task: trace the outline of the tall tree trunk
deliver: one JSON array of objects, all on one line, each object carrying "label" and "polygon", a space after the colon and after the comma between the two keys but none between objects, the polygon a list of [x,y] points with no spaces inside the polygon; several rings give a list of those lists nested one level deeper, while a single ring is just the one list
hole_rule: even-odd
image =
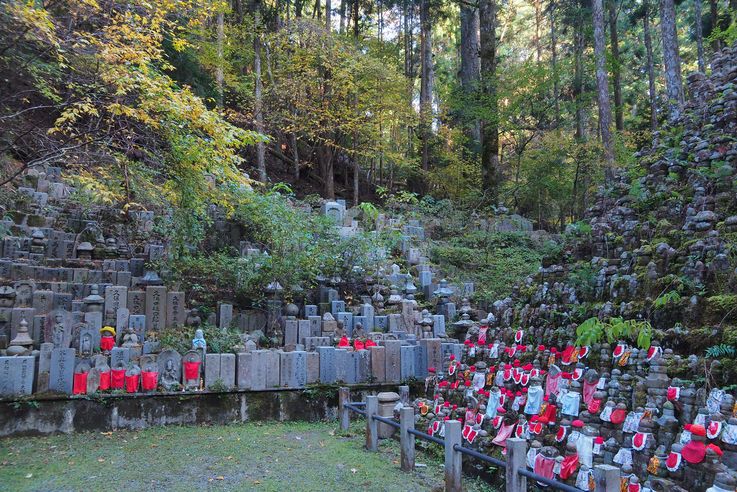
[{"label": "tall tree trunk", "polygon": [[608,5],[611,51],[613,62],[612,80],[614,89],[615,117],[615,129],[620,132],[624,130],[623,113],[623,103],[621,77],[621,62],[619,50],[617,22],[618,17],[616,0],[609,0]]},{"label": "tall tree trunk", "polygon": [[[480,66],[479,13],[478,9],[470,7],[466,4],[461,4],[460,12],[461,28],[461,84],[469,105],[473,95],[478,88],[478,84],[480,79]],[[468,128],[469,149],[477,149],[480,139],[480,122],[474,121]]]},{"label": "tall tree trunk", "polygon": [[663,57],[665,69],[666,92],[668,100],[669,114],[670,119],[674,120],[680,115],[682,106],[684,102],[684,96],[681,77],[681,70],[677,34],[675,6],[673,0],[660,0],[661,27],[661,31],[663,50]]},{"label": "tall tree trunk", "polygon": [[318,20],[322,18],[321,5],[320,0],[315,0],[314,6],[313,9],[313,13],[312,17],[318,19]]},{"label": "tall tree trunk", "polygon": [[[714,30],[719,23],[718,6],[718,0],[710,0],[710,15],[712,30]],[[718,39],[714,39],[712,43],[712,47],[715,52],[721,49],[722,42]]]},{"label": "tall tree trunk", "polygon": [[614,159],[613,144],[611,130],[611,110],[609,96],[608,78],[606,66],[603,0],[593,0],[592,6],[594,33],[594,46],[596,67],[597,97],[599,113],[599,126],[602,143],[604,147],[605,169],[605,174],[607,182],[611,182],[613,175],[613,165]]},{"label": "tall tree trunk", "polygon": [[216,103],[218,107],[222,108],[224,103],[224,14],[221,9],[217,14],[216,22],[217,34],[217,65],[215,79],[216,79],[217,95],[217,99]]},{"label": "tall tree trunk", "polygon": [[360,31],[359,30],[359,0],[353,0],[353,17],[354,26],[353,28],[354,32],[354,36],[357,40],[358,39]]},{"label": "tall tree trunk", "polygon": [[[403,44],[404,42],[404,72],[407,82],[407,96],[409,102],[413,101],[414,97],[415,76],[414,69],[414,48],[413,35],[414,31],[413,20],[414,5],[410,4],[409,0],[403,0],[402,6],[404,29]],[[413,129],[411,125],[407,125],[406,130],[407,138],[406,157],[410,157],[413,152]]]},{"label": "tall tree trunk", "polygon": [[496,0],[481,0],[479,4],[480,16],[480,47],[482,91],[488,106],[490,118],[482,122],[482,160],[481,164],[483,187],[493,205],[497,202],[500,182],[499,155],[499,134],[497,80],[496,72],[497,64],[497,7]]},{"label": "tall tree trunk", "polygon": [[561,122],[560,99],[559,77],[557,63],[557,36],[555,20],[555,11],[556,5],[555,1],[552,1],[550,7],[551,51],[551,69],[553,77],[553,94],[554,102],[555,124],[556,129],[560,127]]},{"label": "tall tree trunk", "polygon": [[340,18],[339,31],[341,34],[345,33],[346,19],[346,0],[340,0]]},{"label": "tall tree trunk", "polygon": [[694,6],[695,26],[697,46],[697,53],[698,69],[701,73],[705,73],[704,47],[703,38],[702,8],[702,0],[694,0]]},{"label": "tall tree trunk", "polygon": [[658,123],[657,118],[656,95],[655,81],[654,60],[651,36],[650,19],[649,0],[644,1],[643,25],[644,43],[646,48],[647,60],[648,83],[648,87],[650,110],[650,126],[652,131],[657,130]]},{"label": "tall tree trunk", "polygon": [[[254,73],[255,83],[254,106],[254,113],[256,130],[260,133],[264,133],[263,109],[261,54],[260,23],[261,19],[261,0],[253,0],[254,26],[254,39],[253,43],[254,53]],[[259,180],[263,182],[267,182],[267,177],[265,159],[265,142],[258,142],[256,147],[257,153],[257,164],[259,175]]]},{"label": "tall tree trunk", "polygon": [[536,51],[536,63],[539,64],[541,63],[542,55],[542,45],[541,41],[542,23],[542,9],[541,0],[533,0],[535,11],[535,24],[534,43]]},{"label": "tall tree trunk", "polygon": [[300,174],[300,159],[299,155],[298,142],[297,138],[296,133],[292,132],[290,135],[290,147],[292,148],[293,170],[293,176],[295,181],[299,180]]},{"label": "tall tree trunk", "polygon": [[432,23],[430,15],[430,0],[421,0],[420,9],[421,39],[421,78],[420,111],[422,147],[422,169],[426,171],[429,169],[429,143],[431,134],[432,116],[433,111],[432,107],[432,103],[434,84],[434,73],[432,47]]},{"label": "tall tree trunk", "polygon": [[[575,136],[578,141],[586,141],[587,135],[585,117],[586,115],[583,100],[583,91],[584,87],[583,82],[584,73],[583,56],[585,45],[585,36],[582,16],[578,15],[578,21],[574,27],[574,69],[573,92],[575,106],[576,120],[576,129]],[[579,13],[581,8],[579,5]]]},{"label": "tall tree trunk", "polygon": [[328,145],[321,145],[318,149],[318,157],[320,164],[322,177],[324,181],[324,194],[326,199],[335,199],[334,165],[333,158],[334,152]]},{"label": "tall tree trunk", "polygon": [[325,7],[326,29],[328,32],[331,30],[331,26],[332,10],[331,0],[326,0]]},{"label": "tall tree trunk", "polygon": [[302,13],[303,5],[304,0],[295,0],[295,18],[300,18],[302,17]]}]

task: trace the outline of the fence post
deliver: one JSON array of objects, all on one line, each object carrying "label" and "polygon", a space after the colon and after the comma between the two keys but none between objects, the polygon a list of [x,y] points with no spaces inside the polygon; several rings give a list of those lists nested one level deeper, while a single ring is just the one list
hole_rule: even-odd
[{"label": "fence post", "polygon": [[620,472],[619,468],[609,465],[600,464],[595,466],[593,471],[595,483],[595,492],[619,492],[620,488]]},{"label": "fence post", "polygon": [[454,449],[455,444],[461,446],[461,423],[457,420],[447,420],[445,424],[445,492],[461,492],[462,454]]},{"label": "fence post", "polygon": [[506,438],[506,445],[507,464],[506,469],[506,492],[526,492],[527,488],[526,478],[517,472],[526,467],[526,440],[517,438]]},{"label": "fence post", "polygon": [[415,429],[414,407],[409,406],[401,407],[400,414],[400,436],[401,458],[401,469],[404,471],[412,471],[415,467],[415,436],[408,431]]},{"label": "fence post", "polygon": [[410,389],[408,385],[401,385],[400,387],[399,385],[399,390],[400,400],[403,405],[408,405],[409,403],[409,399]]},{"label": "fence post", "polygon": [[374,418],[378,413],[378,396],[366,396],[366,449],[370,451],[377,451],[378,447],[378,422]]},{"label": "fence post", "polygon": [[338,394],[339,399],[338,404],[339,411],[340,429],[342,431],[348,431],[350,424],[350,411],[345,405],[346,403],[350,403],[350,389],[346,387],[340,387]]}]

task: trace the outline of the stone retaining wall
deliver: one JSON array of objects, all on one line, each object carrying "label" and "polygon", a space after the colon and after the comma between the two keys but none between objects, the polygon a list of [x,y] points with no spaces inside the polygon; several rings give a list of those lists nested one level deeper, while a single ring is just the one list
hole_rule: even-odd
[{"label": "stone retaining wall", "polygon": [[[119,429],[134,430],[160,425],[225,424],[250,421],[310,421],[331,420],[336,418],[338,401],[337,390],[334,386],[316,386],[305,390],[281,390],[259,391],[179,393],[129,395],[121,394],[74,397],[44,396],[33,398],[6,399],[0,400],[0,437],[45,435],[59,433],[86,432],[105,432]],[[350,388],[353,401],[360,401],[367,392],[396,391],[396,386],[376,385],[361,385]]]}]

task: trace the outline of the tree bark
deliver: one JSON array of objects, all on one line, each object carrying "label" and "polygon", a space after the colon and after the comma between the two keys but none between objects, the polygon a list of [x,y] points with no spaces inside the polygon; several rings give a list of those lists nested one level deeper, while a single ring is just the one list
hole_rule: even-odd
[{"label": "tree bark", "polygon": [[604,17],[603,4],[602,0],[593,0],[592,4],[592,8],[594,32],[594,46],[596,70],[597,92],[597,98],[599,113],[599,124],[601,139],[604,148],[605,170],[605,176],[608,183],[613,179],[613,167],[614,159],[613,144],[611,130],[611,109],[609,95],[608,78],[606,68]]},{"label": "tree bark", "polygon": [[560,95],[559,80],[557,62],[557,36],[555,20],[555,10],[556,6],[555,1],[552,1],[550,7],[550,18],[551,40],[551,68],[553,79],[553,91],[555,120],[555,129],[559,128],[561,123],[560,100]]},{"label": "tree bark", "polygon": [[497,36],[496,32],[497,24],[497,7],[496,0],[481,0],[479,4],[480,16],[480,48],[482,89],[484,97],[487,102],[490,118],[482,122],[482,178],[483,188],[493,205],[497,202],[500,182],[499,157],[499,134],[497,80],[496,74],[497,62]]},{"label": "tree bark", "polygon": [[573,92],[576,118],[576,129],[575,136],[578,141],[585,141],[587,137],[586,125],[585,118],[586,112],[583,102],[583,79],[584,73],[583,58],[583,54],[585,46],[585,38],[584,31],[583,20],[580,15],[578,21],[574,27],[574,69]]},{"label": "tree bark", "polygon": [[657,130],[658,124],[657,117],[656,94],[655,82],[654,61],[651,34],[650,21],[649,0],[644,1],[643,25],[644,43],[646,48],[647,60],[648,84],[648,88],[650,108],[650,126],[652,131]]},{"label": "tree bark", "polygon": [[[714,30],[719,23],[718,8],[718,0],[710,0],[710,14],[712,30]],[[712,43],[712,47],[715,52],[721,49],[722,42],[718,39],[714,39]]]},{"label": "tree bark", "polygon": [[430,14],[430,0],[421,0],[420,9],[421,39],[421,82],[420,105],[420,120],[422,144],[422,169],[426,171],[429,169],[429,143],[431,134],[432,116],[433,111],[432,104],[434,85],[434,73],[432,47],[432,22]]},{"label": "tree bark", "polygon": [[331,0],[326,0],[325,7],[326,29],[329,33],[331,30],[331,25],[332,9]]},{"label": "tree bark", "polygon": [[218,107],[222,108],[224,103],[224,53],[223,49],[224,43],[224,12],[219,11],[216,18],[217,36],[217,58],[218,62],[215,75],[217,91],[217,99],[216,103]]},{"label": "tree bark", "polygon": [[623,113],[623,102],[621,78],[621,62],[619,50],[617,22],[617,5],[616,0],[608,0],[608,6],[611,52],[613,61],[612,80],[614,92],[615,116],[615,129],[620,132],[624,130]]},{"label": "tree bark", "polygon": [[353,17],[354,26],[353,28],[354,32],[354,36],[357,40],[358,39],[360,31],[359,30],[359,0],[353,0]]},{"label": "tree bark", "polygon": [[[260,133],[264,133],[263,108],[262,82],[261,53],[260,25],[261,19],[261,0],[254,0],[253,4],[254,22],[254,39],[253,43],[254,53],[254,76],[255,82],[254,105],[254,114],[256,130]],[[263,182],[267,182],[267,177],[265,159],[265,154],[266,150],[264,142],[258,142],[256,146],[257,154],[257,165],[259,176],[259,180]]]},{"label": "tree bark", "polygon": [[324,181],[324,194],[326,198],[331,199],[335,198],[334,166],[333,159],[333,151],[328,145],[321,145],[318,149],[318,157],[320,164],[322,177]]},{"label": "tree bark", "polygon": [[[478,9],[469,6],[465,4],[461,4],[460,12],[461,26],[461,85],[469,104],[475,92],[478,88],[478,84],[480,79],[480,54],[479,25],[480,19]],[[474,121],[468,128],[468,132],[469,149],[476,149],[480,140],[480,125],[478,121]]]},{"label": "tree bark", "polygon": [[673,0],[660,0],[661,32],[663,51],[663,57],[665,69],[666,92],[668,101],[669,115],[671,120],[677,119],[680,115],[682,106],[684,102],[684,96],[681,77],[681,65],[678,45],[675,8]]},{"label": "tree bark", "polygon": [[697,55],[698,69],[701,73],[705,73],[704,47],[703,38],[702,8],[702,0],[694,0],[694,5],[695,27],[697,46]]},{"label": "tree bark", "polygon": [[535,11],[535,26],[534,43],[536,51],[536,63],[541,64],[542,54],[541,32],[542,30],[542,9],[541,0],[533,0]]},{"label": "tree bark", "polygon": [[341,0],[340,3],[340,16],[339,31],[341,35],[345,32],[346,20],[346,0]]}]

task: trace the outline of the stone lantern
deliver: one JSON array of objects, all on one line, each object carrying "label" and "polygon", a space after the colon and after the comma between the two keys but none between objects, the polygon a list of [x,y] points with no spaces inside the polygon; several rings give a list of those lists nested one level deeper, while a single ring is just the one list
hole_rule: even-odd
[{"label": "stone lantern", "polygon": [[31,352],[33,344],[33,340],[29,334],[27,321],[23,318],[21,320],[19,328],[15,338],[10,343],[6,351],[7,355],[12,356],[16,356],[29,355]]},{"label": "stone lantern", "polygon": [[92,255],[94,250],[94,246],[90,242],[86,241],[77,245],[76,250],[77,258],[81,260],[88,261],[92,261]]}]

